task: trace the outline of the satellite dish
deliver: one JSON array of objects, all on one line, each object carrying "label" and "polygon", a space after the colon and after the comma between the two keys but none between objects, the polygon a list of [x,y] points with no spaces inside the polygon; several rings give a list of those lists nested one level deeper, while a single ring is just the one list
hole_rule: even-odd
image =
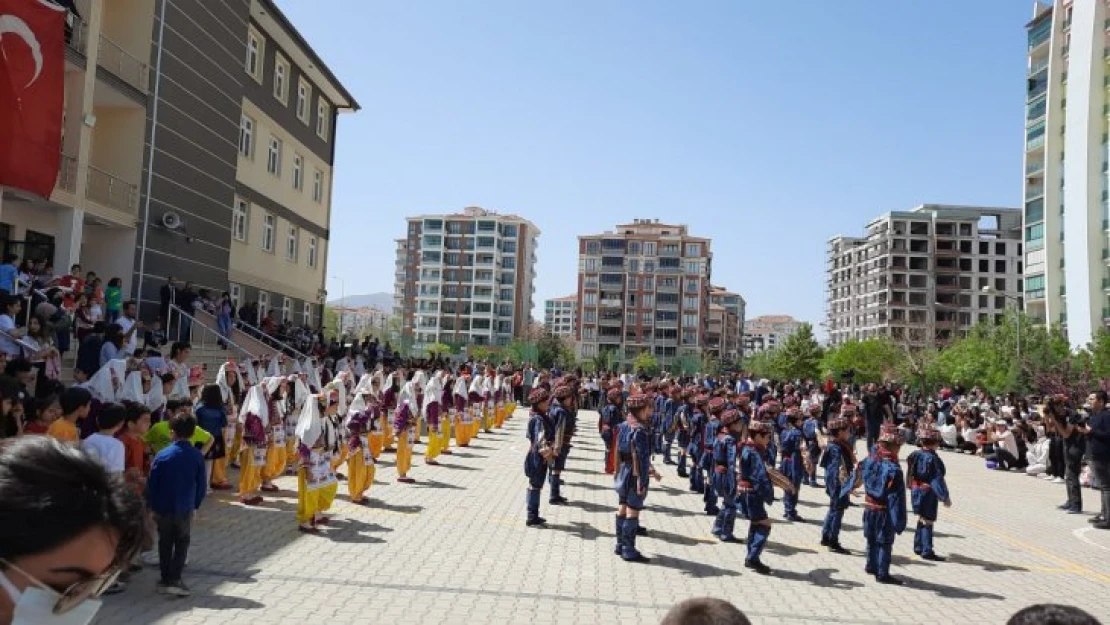
[{"label": "satellite dish", "polygon": [[164,227],[171,230],[175,230],[181,228],[183,224],[181,217],[175,212],[170,211],[163,214],[161,220]]}]

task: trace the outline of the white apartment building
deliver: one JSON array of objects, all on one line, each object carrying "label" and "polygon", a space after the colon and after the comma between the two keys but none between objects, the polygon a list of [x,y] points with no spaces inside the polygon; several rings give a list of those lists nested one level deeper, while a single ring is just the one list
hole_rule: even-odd
[{"label": "white apartment building", "polygon": [[869,223],[865,237],[837,236],[829,240],[827,256],[827,311],[826,326],[830,345],[883,336],[914,347],[941,345],[961,335],[979,321],[1001,322],[1008,304],[1021,306],[1022,268],[1021,210],[1012,208],[924,205],[907,212],[889,212]]},{"label": "white apartment building", "polygon": [[618,364],[628,367],[641,352],[650,352],[663,367],[694,365],[707,342],[712,255],[708,238],[690,236],[687,226],[664,224],[652,219],[638,219],[630,224],[618,225],[614,231],[579,237],[579,270],[578,277],[579,319],[576,330],[576,341],[579,358],[591,358],[606,353],[613,353]]},{"label": "white apartment building", "polygon": [[778,348],[790,336],[798,330],[802,322],[788,315],[763,315],[744,322],[743,344],[746,352],[755,352]]},{"label": "white apartment building", "polygon": [[394,310],[401,318],[402,336],[409,339],[413,353],[422,353],[427,346],[437,343],[459,346],[470,345],[505,345],[527,333],[533,306],[536,252],[540,231],[532,222],[516,215],[498,213],[478,207],[469,207],[458,213],[407,217],[407,236],[397,241]]},{"label": "white apartment building", "polygon": [[577,316],[577,296],[573,294],[568,296],[546,300],[544,308],[544,330],[557,336],[572,339],[574,335]]},{"label": "white apartment building", "polygon": [[1110,14],[1105,0],[1059,0],[1053,4],[1035,3],[1033,20],[1027,25],[1028,47],[1024,195],[1025,285],[1025,310],[1032,317],[1044,323],[1063,327],[1073,347],[1084,347],[1110,319],[1110,255],[1107,158],[1110,106]]}]

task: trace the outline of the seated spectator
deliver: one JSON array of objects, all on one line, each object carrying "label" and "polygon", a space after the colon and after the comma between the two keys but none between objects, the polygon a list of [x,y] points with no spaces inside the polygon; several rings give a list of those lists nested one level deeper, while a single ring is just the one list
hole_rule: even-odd
[{"label": "seated spectator", "polygon": [[61,408],[58,396],[52,395],[44,399],[29,398],[24,400],[24,413],[25,417],[23,429],[23,434],[38,434],[43,435],[47,434],[50,425],[61,417]]},{"label": "seated spectator", "polygon": [[69,443],[77,444],[79,440],[79,422],[87,417],[92,403],[92,395],[88,390],[78,387],[72,387],[64,391],[60,398],[61,416],[48,426],[47,435]]},{"label": "seated spectator", "polygon": [[986,432],[987,439],[993,448],[991,453],[986,454],[985,459],[996,464],[996,469],[1006,471],[1013,469],[1023,469],[1028,464],[1019,458],[1019,447],[1014,434],[1005,420],[999,418],[994,420],[990,428]]}]

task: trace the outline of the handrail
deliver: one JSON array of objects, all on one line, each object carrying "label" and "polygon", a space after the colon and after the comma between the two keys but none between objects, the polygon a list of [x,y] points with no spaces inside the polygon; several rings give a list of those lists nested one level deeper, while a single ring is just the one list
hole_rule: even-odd
[{"label": "handrail", "polygon": [[237,327],[245,327],[251,331],[246,333],[256,340],[265,344],[269,344],[279,350],[292,352],[302,360],[310,357],[306,354],[286,343],[264,332],[260,328],[241,319],[235,319],[234,322]]},{"label": "handrail", "polygon": [[245,357],[252,360],[256,359],[255,355],[230,339],[222,336],[218,331],[213,329],[189,313],[174,304],[170,304],[168,317],[166,324],[167,337],[172,336],[171,329],[174,325],[172,322],[176,313],[179,323],[181,316],[190,320],[189,336],[187,338],[191,344],[193,331],[198,326],[208,333],[217,336],[217,342],[223,342],[237,350],[241,357]]},{"label": "handrail", "polygon": [[42,348],[37,348],[21,338],[15,336],[4,330],[0,330],[0,335],[6,337],[22,347],[23,349],[31,352],[32,354],[40,350]]},{"label": "handrail", "polygon": [[99,38],[99,45],[98,64],[112,72],[129,84],[145,94],[149,87],[149,70],[147,64],[127,51],[119,44],[103,34]]}]

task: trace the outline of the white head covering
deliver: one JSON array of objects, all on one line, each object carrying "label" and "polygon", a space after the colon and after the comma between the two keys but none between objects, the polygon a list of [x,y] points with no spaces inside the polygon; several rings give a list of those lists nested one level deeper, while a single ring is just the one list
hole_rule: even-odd
[{"label": "white head covering", "polygon": [[271,358],[268,366],[267,375],[273,377],[282,376],[281,359],[281,354],[275,353]]},{"label": "white head covering", "polygon": [[320,377],[320,366],[316,363],[314,359],[307,358],[302,362],[302,367],[305,373],[307,373],[309,386],[314,389],[318,390],[322,388],[322,385]]},{"label": "white head covering", "polygon": [[360,353],[355,359],[353,370],[354,375],[360,379],[366,372],[365,366],[365,362],[363,357]]},{"label": "white head covering", "polygon": [[117,395],[117,400],[122,401],[129,401],[145,405],[146,396],[142,389],[142,375],[140,371],[133,371],[128,374],[120,391]]},{"label": "white head covering", "polygon": [[[240,368],[233,363],[225,363],[219,368],[216,380],[217,385],[220,387],[222,400],[226,403],[232,400],[232,390],[229,382],[227,378],[227,373],[229,369],[228,365],[231,364],[238,378],[240,373]],[[240,380],[239,384],[241,389],[243,385]],[[233,398],[237,400],[238,398]]]},{"label": "white head covering", "polygon": [[146,393],[145,402],[145,406],[152,411],[158,411],[166,405],[167,401],[162,388],[162,384],[159,377],[155,376],[151,378],[150,391]]},{"label": "white head covering", "polygon": [[333,388],[338,391],[338,405],[340,414],[346,414],[348,402],[345,380],[349,373],[345,372],[341,372],[324,388],[325,393]]},{"label": "white head covering", "polygon": [[346,415],[343,421],[343,425],[346,426],[354,415],[359,414],[367,409],[367,403],[365,399],[365,393],[360,391],[356,393],[347,410]]},{"label": "white head covering", "polygon": [[246,376],[246,382],[251,385],[256,385],[258,382],[257,372],[254,366],[252,359],[248,357],[249,358],[244,358],[240,364],[240,372]]},{"label": "white head covering", "polygon": [[442,397],[443,383],[438,375],[434,375],[431,379],[424,391],[424,400],[422,408],[424,410],[432,404],[440,404]]},{"label": "white head covering", "polygon": [[480,394],[482,391],[484,383],[484,377],[479,374],[475,374],[470,385],[469,392],[474,393]]},{"label": "white head covering", "polygon": [[349,359],[345,354],[337,360],[335,365],[337,373],[347,371],[350,365]]},{"label": "white head covering", "polygon": [[[302,444],[310,448],[316,444],[323,432],[322,416],[319,406],[321,396],[313,395],[304,405],[299,415],[295,428],[295,434]],[[328,397],[325,392],[324,398]]]},{"label": "white head covering", "polygon": [[413,375],[412,381],[418,389],[422,389],[426,387],[428,375],[424,370],[419,370]]},{"label": "white head covering", "polygon": [[294,376],[291,386],[294,393],[294,409],[299,412],[302,408],[304,403],[311,393],[309,389],[300,375]]},{"label": "white head covering", "polygon": [[243,405],[240,410],[238,419],[240,423],[246,423],[246,418],[248,414],[255,414],[260,418],[264,426],[268,425],[269,421],[269,408],[265,389],[263,385],[257,384],[250,387]]},{"label": "white head covering", "polygon": [[123,390],[126,374],[127,363],[126,359],[116,359],[106,363],[83,385],[95,398],[104,403],[116,401],[119,393]]},{"label": "white head covering", "polygon": [[467,397],[468,391],[467,384],[465,378],[460,375],[456,380],[453,387],[453,394],[457,396]]}]

